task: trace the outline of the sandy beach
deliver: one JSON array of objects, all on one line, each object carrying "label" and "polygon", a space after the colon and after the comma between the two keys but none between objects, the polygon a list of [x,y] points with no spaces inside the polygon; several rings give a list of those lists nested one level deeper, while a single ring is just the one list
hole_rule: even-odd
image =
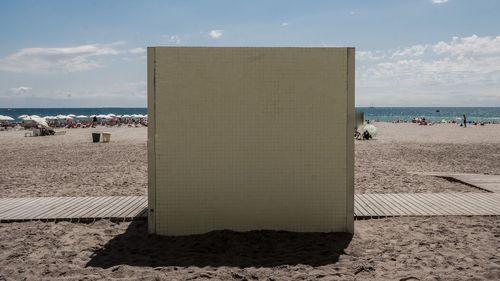
[{"label": "sandy beach", "polygon": [[[112,142],[108,144],[91,142],[92,129],[68,129],[66,135],[47,137],[24,137],[24,131],[0,132],[0,144],[2,148],[2,168],[0,172],[0,197],[46,196],[95,196],[118,195],[146,195],[147,185],[147,128],[98,128],[97,131],[112,132]],[[500,174],[500,142],[500,125],[476,126],[464,129],[452,124],[425,126],[410,124],[377,123],[381,133],[374,141],[356,141],[355,193],[422,192],[436,192],[453,191],[457,192],[480,191],[468,186],[429,176],[421,176],[410,173],[427,171]]]},{"label": "sandy beach", "polygon": [[[392,218],[355,221],[355,236],[313,233],[307,234],[265,231],[244,233],[225,231],[213,232],[204,235],[172,238],[148,236],[146,222],[118,223],[99,221],[88,224],[63,222],[55,223],[33,222],[0,224],[0,280],[100,280],[104,279],[147,280],[385,280],[500,280],[500,219],[496,217],[435,217],[431,218]],[[91,143],[91,129],[74,129],[61,136],[27,138],[22,131],[0,132],[2,168],[0,172],[0,197],[139,195],[146,195],[147,189],[146,128],[98,128],[112,133],[111,144]],[[430,176],[417,175],[412,172],[455,172],[500,174],[500,125],[472,126],[465,129],[453,124],[430,125],[375,123],[380,130],[379,137],[370,141],[356,141],[355,193],[422,192],[483,192],[473,187]]]}]

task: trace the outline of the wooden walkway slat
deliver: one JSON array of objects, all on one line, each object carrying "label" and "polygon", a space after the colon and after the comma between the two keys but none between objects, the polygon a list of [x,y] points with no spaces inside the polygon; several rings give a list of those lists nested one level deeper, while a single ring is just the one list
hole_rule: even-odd
[{"label": "wooden walkway slat", "polygon": [[356,199],[355,202],[360,205],[364,207],[365,211],[366,209],[370,216],[371,217],[376,217],[380,216],[379,211],[374,208],[370,203],[369,205],[369,201],[365,201],[364,194],[360,194],[355,196]]},{"label": "wooden walkway slat", "polygon": [[498,198],[500,198],[500,194],[494,193],[496,194],[479,193],[475,193],[474,192],[473,197],[478,198],[481,202],[482,203],[490,207],[496,212],[500,211],[500,204],[498,204]]},{"label": "wooden walkway slat", "polygon": [[[39,220],[67,220],[74,221],[103,219],[122,220],[145,219],[148,213],[147,196],[110,196],[108,197],[50,197],[28,198],[0,198],[0,222]],[[500,216],[500,193],[390,193],[388,194],[355,194],[354,214],[356,219],[379,217],[417,216],[452,216],[457,215]]]},{"label": "wooden walkway slat", "polygon": [[110,203],[111,203],[114,198],[115,197],[100,197],[99,199],[94,201],[93,203],[93,207],[88,209],[87,211],[81,214],[81,218],[83,219],[87,218],[91,218],[95,217],[96,212],[101,209],[108,205]]},{"label": "wooden walkway slat", "polygon": [[66,216],[67,216],[68,219],[78,219],[78,215],[83,211],[85,211],[85,208],[90,205],[95,197],[81,197],[78,201],[74,203],[74,205],[67,209],[69,209],[69,210]]},{"label": "wooden walkway slat", "polygon": [[147,203],[148,205],[147,198],[138,196],[139,198],[134,208],[131,208],[129,212],[125,214],[126,218],[129,219],[139,216],[140,213],[144,211],[144,209],[147,209]]},{"label": "wooden walkway slat", "polygon": [[462,201],[467,202],[467,204],[471,206],[471,209],[473,209],[479,213],[482,214],[488,214],[493,215],[496,213],[494,208],[487,203],[487,201],[481,198],[477,197],[472,194],[470,194],[466,196],[468,197],[460,196],[459,196]]},{"label": "wooden walkway slat", "polygon": [[412,207],[412,208],[415,212],[415,214],[423,215],[427,215],[432,216],[436,214],[432,212],[432,211],[428,209],[428,207],[424,205],[411,194],[407,194],[399,193],[401,194],[397,194],[407,205]]},{"label": "wooden walkway slat", "polygon": [[356,214],[357,216],[362,217],[371,217],[374,215],[371,210],[367,207],[365,205],[361,200],[359,197],[359,195],[355,194],[355,199],[354,199],[356,203],[355,206],[361,210],[362,210],[362,212],[358,214],[357,212]]},{"label": "wooden walkway slat", "polygon": [[371,196],[372,196],[379,199],[381,203],[388,207],[391,211],[394,216],[404,216],[405,214],[395,203],[390,200],[387,200],[386,196],[378,194],[371,194]]},{"label": "wooden walkway slat", "polygon": [[107,215],[113,210],[114,206],[118,202],[122,200],[125,200],[126,198],[122,196],[115,196],[111,197],[112,201],[106,206],[99,210],[96,210],[95,214],[94,212],[94,217],[107,218],[109,217]]},{"label": "wooden walkway slat", "polygon": [[136,196],[126,204],[124,204],[124,206],[120,212],[116,214],[117,219],[118,218],[122,218],[127,219],[129,214],[130,214],[133,209],[137,208],[137,205],[139,205],[141,200],[139,199],[142,199],[138,196]]},{"label": "wooden walkway slat", "polygon": [[52,209],[36,218],[40,219],[44,219],[51,220],[53,219],[56,220],[69,212],[77,202],[81,200],[81,197],[67,197],[68,199],[64,201],[64,202]]},{"label": "wooden walkway slat", "polygon": [[467,211],[471,212],[473,216],[474,215],[492,215],[492,213],[487,211],[482,206],[473,204],[472,199],[470,196],[466,197],[461,196],[461,194],[449,194],[448,196],[452,197],[455,202],[460,205],[467,209]]},{"label": "wooden walkway slat", "polygon": [[452,197],[447,194],[439,193],[438,192],[435,196],[439,198],[444,202],[445,202],[446,206],[452,210],[456,210],[455,211],[456,214],[469,215],[474,215],[474,214],[473,210],[469,210],[468,207],[458,202]]},{"label": "wooden walkway slat", "polygon": [[23,200],[23,202],[16,206],[14,206],[9,210],[6,212],[1,214],[2,218],[4,216],[16,218],[23,214],[24,213],[32,209],[37,207],[37,198],[26,198],[26,200]]},{"label": "wooden walkway slat", "polygon": [[123,201],[115,210],[114,213],[113,218],[123,218],[123,214],[127,212],[128,208],[130,208],[131,205],[134,204],[137,199],[135,196],[130,196],[132,197],[128,197],[127,200]]},{"label": "wooden walkway slat", "polygon": [[8,212],[13,209],[14,209],[23,204],[26,202],[28,202],[30,198],[11,198],[13,199],[8,202],[7,202],[5,206],[0,210],[0,216]]},{"label": "wooden walkway slat", "polygon": [[410,216],[414,215],[413,216],[425,215],[422,213],[421,214],[418,208],[417,208],[412,204],[405,198],[399,194],[395,193],[393,193],[389,195],[391,196],[389,197],[393,197],[400,205],[406,207],[404,208],[408,210],[408,215]]},{"label": "wooden walkway slat", "polygon": [[38,207],[36,208],[26,209],[30,211],[18,215],[20,219],[28,218],[29,219],[33,219],[37,217],[39,215],[45,212],[46,212],[59,204],[65,200],[65,198],[63,197],[50,197],[46,198],[40,198],[40,200],[38,200]]},{"label": "wooden walkway slat", "polygon": [[392,202],[401,210],[404,215],[405,216],[409,216],[413,214],[411,210],[406,206],[402,203],[398,197],[394,196],[394,194],[385,194],[386,199]]},{"label": "wooden walkway slat", "polygon": [[496,193],[500,193],[500,175],[471,174],[464,173],[440,172],[412,172],[412,174],[422,175],[427,176],[432,176],[444,178],[452,178],[459,181],[478,188],[491,192]]},{"label": "wooden walkway slat", "polygon": [[438,216],[449,215],[445,210],[443,210],[442,206],[435,204],[435,202],[429,200],[429,198],[426,198],[425,194],[421,193],[416,193],[411,195],[415,197],[419,200],[420,204],[427,206],[434,214]]}]

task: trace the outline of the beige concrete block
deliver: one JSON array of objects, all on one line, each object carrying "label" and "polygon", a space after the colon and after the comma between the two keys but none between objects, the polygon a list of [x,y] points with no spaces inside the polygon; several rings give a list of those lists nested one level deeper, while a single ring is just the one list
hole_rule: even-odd
[{"label": "beige concrete block", "polygon": [[353,231],[354,125],[354,50],[350,48],[255,48],[156,47],[148,49],[148,108],[149,118],[148,139],[150,232],[165,235],[178,235],[195,234],[224,229],[243,231],[259,229],[330,232],[335,231]]}]

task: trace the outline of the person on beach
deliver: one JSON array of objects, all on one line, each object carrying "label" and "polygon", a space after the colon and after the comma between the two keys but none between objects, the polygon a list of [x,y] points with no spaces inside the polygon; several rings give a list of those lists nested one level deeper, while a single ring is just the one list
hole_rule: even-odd
[{"label": "person on beach", "polygon": [[467,120],[466,121],[466,116],[467,115],[463,114],[463,120],[464,128],[466,128]]}]

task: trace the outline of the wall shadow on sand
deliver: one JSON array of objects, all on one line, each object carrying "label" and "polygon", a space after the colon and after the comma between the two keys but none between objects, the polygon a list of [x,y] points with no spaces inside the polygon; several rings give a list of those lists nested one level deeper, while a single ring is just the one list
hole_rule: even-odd
[{"label": "wall shadow on sand", "polygon": [[347,233],[303,233],[279,231],[252,231],[248,232],[216,231],[201,235],[166,237],[147,234],[147,221],[135,221],[130,224],[126,232],[113,238],[101,248],[96,250],[86,266],[105,268],[122,265],[160,267],[158,266],[193,266],[202,267],[206,266],[263,267],[270,267],[282,265],[292,265],[301,264],[315,266],[319,266],[336,263],[352,239],[352,235]]}]

